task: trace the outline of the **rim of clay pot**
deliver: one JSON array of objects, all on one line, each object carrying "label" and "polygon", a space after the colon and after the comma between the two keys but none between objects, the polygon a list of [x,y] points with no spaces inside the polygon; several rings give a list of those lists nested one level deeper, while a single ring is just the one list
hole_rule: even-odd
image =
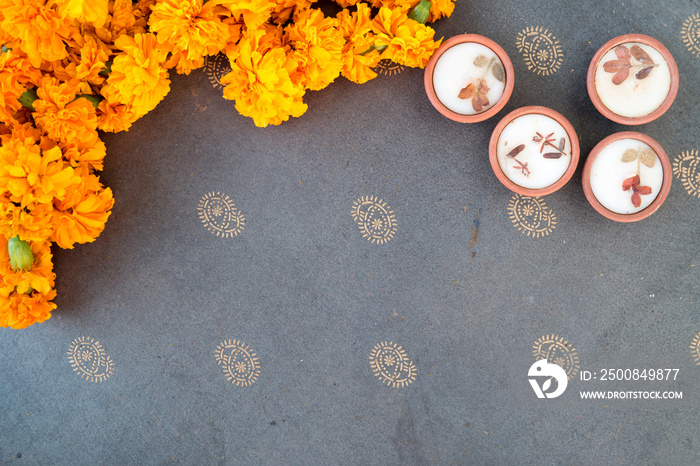
[{"label": "rim of clay pot", "polygon": [[[514,192],[525,196],[536,197],[550,194],[558,190],[566,184],[572,177],[578,165],[580,153],[580,149],[578,137],[576,131],[567,119],[559,113],[547,107],[539,106],[526,106],[515,110],[505,116],[498,124],[495,128],[492,134],[489,145],[489,157],[492,169],[499,181],[509,189]],[[571,159],[568,167],[564,174],[554,183],[546,187],[538,189],[533,189],[524,187],[517,184],[505,175],[500,166],[497,155],[497,147],[498,141],[503,130],[508,124],[518,117],[531,114],[541,114],[550,117],[559,123],[565,130],[571,143]]]},{"label": "rim of clay pot", "polygon": [[[660,42],[652,37],[641,34],[628,34],[614,38],[603,45],[596,53],[593,57],[590,63],[587,76],[587,85],[588,93],[592,102],[599,112],[609,119],[618,123],[626,125],[638,125],[650,122],[658,118],[665,113],[672,104],[677,94],[679,86],[679,74],[677,65],[673,57],[667,48]],[[667,63],[671,74],[671,84],[668,95],[661,105],[655,110],[649,114],[641,117],[626,117],[615,113],[606,107],[599,96],[595,87],[595,75],[597,67],[604,54],[616,46],[624,43],[637,42],[650,46],[659,52]]]},{"label": "rim of clay pot", "polygon": [[[594,209],[607,218],[619,222],[633,222],[641,220],[651,215],[658,210],[669,194],[672,180],[672,168],[667,154],[658,142],[646,134],[630,131],[625,131],[612,134],[601,141],[595,146],[588,156],[584,165],[582,176],[582,181],[584,193],[588,201]],[[657,196],[652,203],[641,211],[630,214],[622,214],[611,211],[602,205],[593,192],[590,183],[590,179],[591,169],[594,161],[600,152],[611,143],[622,139],[635,139],[645,143],[652,148],[661,162],[663,171],[663,175],[661,188]]]},{"label": "rim of clay pot", "polygon": [[[426,92],[431,103],[441,114],[454,121],[465,123],[475,123],[483,121],[493,116],[503,108],[512,94],[514,86],[514,69],[511,60],[502,47],[492,40],[480,35],[474,34],[461,34],[450,38],[442,43],[438,49],[434,52],[425,68],[424,77],[424,83]],[[439,100],[434,89],[433,80],[434,69],[437,62],[444,52],[450,48],[461,43],[477,43],[485,46],[492,50],[502,62],[505,71],[506,79],[505,87],[503,93],[498,101],[491,107],[483,112],[472,115],[461,114],[453,111],[448,108]]]}]

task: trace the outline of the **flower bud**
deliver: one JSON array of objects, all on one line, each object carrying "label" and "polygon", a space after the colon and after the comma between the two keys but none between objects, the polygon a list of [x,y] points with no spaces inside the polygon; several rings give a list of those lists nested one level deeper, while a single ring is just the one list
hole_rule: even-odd
[{"label": "flower bud", "polygon": [[21,270],[26,271],[30,270],[34,262],[34,258],[30,244],[26,241],[20,239],[19,236],[15,236],[8,241],[8,250],[10,257],[12,269],[16,271]]},{"label": "flower bud", "polygon": [[431,2],[428,0],[421,0],[411,11],[408,17],[424,25],[427,21],[429,16],[431,6]]}]

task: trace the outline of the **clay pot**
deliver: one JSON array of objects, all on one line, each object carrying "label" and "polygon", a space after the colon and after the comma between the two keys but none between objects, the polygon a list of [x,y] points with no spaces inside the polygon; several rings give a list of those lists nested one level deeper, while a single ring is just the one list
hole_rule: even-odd
[{"label": "clay pot", "polygon": [[[638,125],[650,122],[656,119],[666,112],[675,99],[679,85],[679,75],[676,63],[669,51],[657,39],[641,34],[629,34],[614,38],[602,46],[596,53],[590,63],[587,76],[587,89],[592,102],[599,112],[609,119],[618,123],[626,125]],[[605,54],[616,47],[628,43],[639,43],[650,47],[659,53],[668,66],[670,74],[670,87],[665,99],[653,110],[641,116],[628,116],[622,115],[608,108],[601,98],[595,82],[596,71],[600,62]],[[643,69],[643,65],[637,64],[638,68],[630,71],[627,79],[636,79],[637,74]],[[611,72],[605,72],[612,82],[615,73]],[[652,67],[643,79],[649,79],[649,75],[655,71]],[[635,56],[630,59],[638,63]],[[613,58],[620,59],[619,55]],[[637,83],[643,82],[637,79]]]},{"label": "clay pot", "polygon": [[[553,193],[565,185],[573,175],[577,167],[580,153],[579,142],[576,131],[566,118],[557,112],[549,108],[540,106],[527,106],[515,110],[504,117],[498,124],[492,134],[489,145],[489,156],[492,169],[500,182],[513,192],[526,196],[537,197]],[[525,187],[511,180],[504,172],[498,160],[498,151],[499,140],[504,129],[517,118],[529,115],[543,115],[557,122],[565,131],[570,142],[570,148],[566,149],[569,153],[563,157],[570,157],[568,165],[562,175],[552,183],[541,188],[533,188]],[[512,148],[521,143],[532,144],[532,136],[528,135],[528,139],[512,141]],[[549,149],[545,151],[540,151],[537,155],[553,151]],[[555,140],[555,145],[560,140]],[[514,157],[513,163],[518,158]]]},{"label": "clay pot", "polygon": [[[597,144],[589,155],[584,165],[582,176],[582,181],[584,193],[588,201],[594,209],[607,218],[619,222],[634,222],[645,218],[656,212],[666,199],[670,190],[672,179],[672,168],[668,156],[659,143],[652,138],[644,134],[636,132],[619,132],[607,137]],[[663,172],[661,186],[655,199],[645,208],[637,212],[626,214],[615,212],[605,207],[598,199],[594,193],[591,184],[591,177],[593,164],[601,151],[612,143],[623,139],[635,139],[648,145],[656,154],[660,162]],[[624,189],[621,184],[620,191]]]},{"label": "clay pot", "polygon": [[[504,50],[492,40],[476,34],[461,34],[453,37],[443,42],[438,49],[434,52],[425,69],[424,80],[426,92],[431,103],[441,114],[455,121],[465,123],[474,123],[483,121],[493,116],[503,108],[512,94],[514,86],[514,72],[512,62]],[[449,108],[439,99],[434,86],[434,73],[436,65],[445,52],[457,45],[467,43],[479,44],[489,49],[497,56],[503,66],[503,70],[505,75],[503,92],[495,103],[479,113],[473,114],[459,113]],[[462,86],[467,86],[468,83],[466,79]]]}]

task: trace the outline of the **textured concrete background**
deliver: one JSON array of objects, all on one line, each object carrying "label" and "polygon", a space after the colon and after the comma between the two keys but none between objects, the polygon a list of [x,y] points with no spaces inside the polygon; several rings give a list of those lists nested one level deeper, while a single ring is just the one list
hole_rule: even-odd
[{"label": "textured concrete background", "polygon": [[[658,140],[672,160],[700,149],[700,53],[686,39],[700,30],[700,8],[695,1],[645,2],[479,2],[459,0],[453,16],[434,25],[440,37],[475,32],[497,41],[513,60],[517,82],[510,103],[494,118],[472,126],[450,122],[431,107],[423,89],[423,70],[409,69],[359,86],[342,79],[320,92],[307,92],[307,114],[276,127],[258,129],[223,99],[204,71],[172,78],[172,90],[164,102],[124,134],[105,136],[109,151],[102,180],[115,191],[116,204],[105,231],[95,243],[55,252],[59,308],[48,322],[20,331],[0,329],[0,464],[699,464],[697,357],[690,347],[699,333],[700,202],[685,178],[675,177],[669,197],[657,213],[636,224],[619,224],[603,218],[587,203],[580,184],[583,160],[597,142],[616,131],[639,130]],[[537,212],[514,221],[511,214],[525,204],[500,184],[489,166],[487,148],[492,129],[505,114],[523,105],[547,105],[567,117],[579,133],[582,160],[567,187],[529,206],[557,220],[541,234],[526,234]],[[681,80],[677,101],[662,118],[641,127],[623,127],[601,117],[588,98],[584,81],[591,56],[610,38],[631,32],[649,34],[664,43],[678,62]],[[576,373],[612,368],[678,368],[677,381],[583,382],[577,374],[559,399],[538,400],[526,380],[535,343],[547,339],[567,342],[565,353],[576,355]],[[222,239],[206,229],[197,213],[201,198],[216,192],[228,195],[246,221],[239,235]],[[351,213],[355,201],[374,195],[395,213],[396,233],[383,245],[366,240]],[[398,343],[416,370],[405,384],[384,384],[369,365],[374,347],[385,342]],[[259,373],[247,386],[229,382],[215,356],[216,348],[229,341],[256,353]],[[98,342],[114,364],[111,372],[93,382],[74,369],[67,353],[79,339]],[[557,42],[563,59],[544,73],[529,69],[516,40],[526,29]],[[579,390],[682,390],[683,400],[580,400]]]}]

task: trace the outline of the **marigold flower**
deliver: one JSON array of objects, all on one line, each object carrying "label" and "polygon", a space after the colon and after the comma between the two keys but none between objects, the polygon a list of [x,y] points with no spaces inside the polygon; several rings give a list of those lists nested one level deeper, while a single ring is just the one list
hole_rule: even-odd
[{"label": "marigold flower", "polygon": [[171,88],[167,70],[162,65],[168,52],[159,48],[154,34],[147,34],[136,34],[133,38],[124,34],[115,41],[115,47],[123,51],[113,61],[110,75],[101,91],[103,96],[113,102],[120,102],[124,104],[130,104],[136,114],[144,115],[154,108],[167,94]]},{"label": "marigold flower", "polygon": [[253,31],[261,27],[270,18],[272,10],[276,5],[276,0],[215,0],[218,5],[225,6],[231,13],[234,19],[243,21],[249,31]]},{"label": "marigold flower", "polygon": [[86,81],[92,84],[98,85],[102,84],[105,79],[100,73],[106,68],[106,63],[109,59],[110,50],[104,42],[91,35],[85,35],[83,44],[80,49],[80,55],[79,62],[75,64],[74,78],[81,81]]},{"label": "marigold flower", "polygon": [[292,47],[291,57],[299,62],[298,72],[293,75],[292,79],[302,84],[307,88],[313,90],[319,90],[324,88],[340,75],[343,64],[343,49],[345,42],[341,33],[337,28],[337,22],[335,18],[325,17],[319,9],[310,9],[294,15],[294,22],[285,28],[284,44]]},{"label": "marigold flower", "polygon": [[292,116],[296,117],[303,114],[307,107],[302,100],[305,91],[303,85],[292,82],[289,72],[297,70],[297,62],[288,58],[283,48],[267,46],[279,40],[274,34],[260,29],[249,33],[241,39],[235,55],[230,57],[232,71],[220,80],[225,86],[223,95],[227,99],[236,101],[235,106],[239,113],[252,118],[257,126],[265,127],[269,124],[278,124]]},{"label": "marigold flower", "polygon": [[68,54],[64,41],[73,34],[68,20],[64,19],[54,10],[46,5],[46,0],[0,0],[0,10],[3,16],[0,28],[10,36],[19,40],[19,47],[24,51],[35,68],[40,68],[43,60],[50,62],[66,58]]},{"label": "marigold flower", "polygon": [[0,121],[13,125],[18,123],[18,117],[16,114],[22,110],[22,106],[18,100],[22,94],[26,91],[28,86],[33,88],[35,84],[39,82],[42,76],[41,71],[33,67],[30,63],[25,54],[18,50],[8,50],[0,55]]},{"label": "marigold flower", "polygon": [[403,9],[393,9],[382,7],[372,22],[376,35],[375,46],[387,48],[382,52],[382,58],[390,59],[397,63],[412,67],[424,68],[433,52],[439,47],[441,40],[433,41],[435,31],[431,28],[415,21],[407,17],[407,11]]},{"label": "marigold flower", "polygon": [[75,90],[76,86],[73,82],[61,83],[56,79],[51,77],[45,77],[37,93],[39,97],[33,104],[35,110],[33,117],[38,127],[45,132],[48,136],[56,141],[63,141],[92,140],[96,137],[97,121],[95,108],[91,102],[83,98],[76,98]]},{"label": "marigold flower", "polygon": [[[430,0],[431,4],[430,13],[429,12],[428,22],[433,22],[443,17],[449,17],[453,13],[455,6],[455,0]],[[382,0],[382,6],[392,9],[400,8],[401,9],[411,9],[421,2],[421,0]]]},{"label": "marigold flower", "polygon": [[203,56],[216,54],[224,48],[229,36],[229,29],[214,13],[215,1],[202,5],[202,0],[163,0],[156,4],[149,19],[150,31],[155,33],[159,43],[177,58],[177,72],[187,74],[192,70],[203,66]]},{"label": "marigold flower", "polygon": [[338,14],[339,28],[345,40],[345,44],[343,48],[343,62],[342,75],[356,83],[361,84],[376,77],[377,73],[372,70],[380,60],[380,54],[374,47],[374,35],[371,28],[371,11],[368,5],[359,3],[355,12],[345,9]]},{"label": "marigold flower", "polygon": [[275,0],[276,4],[273,8],[271,14],[271,19],[275,24],[282,25],[288,21],[292,14],[296,12],[298,13],[309,9],[315,0]]},{"label": "marigold flower", "polygon": [[108,8],[108,0],[52,0],[52,4],[57,6],[57,11],[62,18],[66,18],[77,21],[83,24],[90,24],[97,28],[103,27],[109,15]]},{"label": "marigold flower", "polygon": [[113,96],[107,95],[105,99],[98,106],[98,128],[103,131],[112,132],[128,131],[133,123],[142,115],[135,113],[132,105],[128,105],[112,101]]},{"label": "marigold flower", "polygon": [[91,180],[73,188],[73,191],[66,196],[66,200],[56,204],[56,208],[53,212],[53,222],[55,229],[52,238],[60,248],[71,249],[77,243],[85,243],[94,241],[104,229],[107,220],[111,213],[114,201],[111,189],[107,188],[94,190],[94,185],[101,186],[98,178],[94,175],[90,175]]},{"label": "marigold flower", "polygon": [[62,151],[64,159],[68,160],[73,168],[84,165],[93,170],[103,170],[103,161],[106,154],[106,146],[95,131],[93,138],[85,139],[71,140],[67,142],[62,142],[58,144]]},{"label": "marigold flower", "polygon": [[57,146],[43,152],[33,139],[28,138],[23,140],[12,139],[4,143],[0,148],[0,192],[8,192],[8,200],[20,204],[23,208],[33,202],[44,203],[50,203],[57,199],[62,199],[68,187],[80,183],[80,177],[74,174],[73,170],[62,158],[61,149]]},{"label": "marigold flower", "polygon": [[52,310],[57,306],[50,302],[57,295],[54,288],[55,282],[55,274],[53,270],[52,255],[50,251],[50,242],[46,241],[31,242],[31,247],[35,260],[30,270],[26,271],[19,270],[15,271],[11,269],[6,237],[0,236],[0,274],[1,278],[0,287],[0,327],[10,327],[16,329],[25,328],[37,322],[41,323],[50,318]]},{"label": "marigold flower", "polygon": [[0,202],[0,235],[6,238],[18,236],[28,241],[46,241],[53,235],[54,227],[52,221],[53,204],[49,203],[45,204],[32,203],[23,207],[7,200]]}]

